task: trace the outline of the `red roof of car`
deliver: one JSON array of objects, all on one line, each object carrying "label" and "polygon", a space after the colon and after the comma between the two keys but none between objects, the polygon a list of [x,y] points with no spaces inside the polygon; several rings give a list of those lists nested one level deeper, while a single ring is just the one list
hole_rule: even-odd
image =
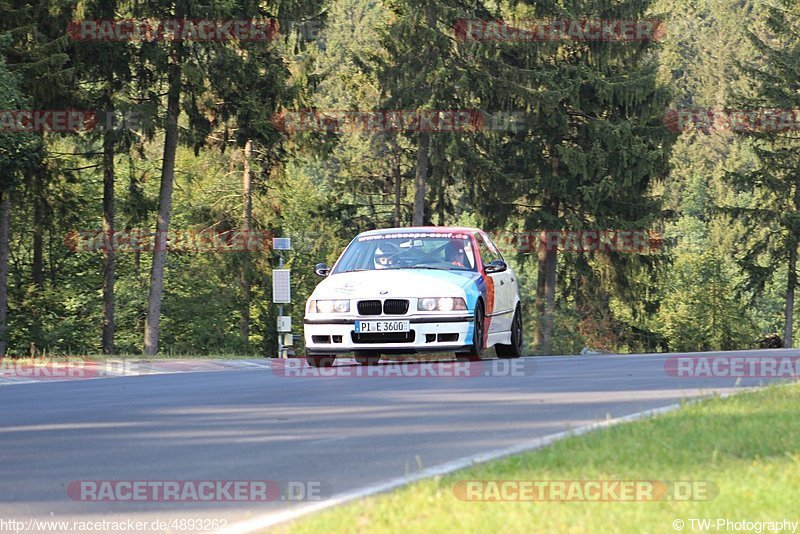
[{"label": "red roof of car", "polygon": [[402,227],[379,229],[366,231],[358,235],[371,235],[385,233],[425,232],[456,232],[474,234],[480,231],[479,229],[470,227],[444,226],[415,226],[411,227]]}]

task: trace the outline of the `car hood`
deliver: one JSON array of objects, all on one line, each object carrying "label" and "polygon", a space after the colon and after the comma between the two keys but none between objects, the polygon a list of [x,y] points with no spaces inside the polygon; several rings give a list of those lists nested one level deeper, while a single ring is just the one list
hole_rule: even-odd
[{"label": "car hood", "polygon": [[466,292],[464,288],[476,282],[480,277],[479,272],[459,271],[399,269],[387,269],[345,273],[331,275],[321,282],[313,292],[312,298],[330,298],[351,299],[374,298],[405,298],[441,296],[463,297]]}]

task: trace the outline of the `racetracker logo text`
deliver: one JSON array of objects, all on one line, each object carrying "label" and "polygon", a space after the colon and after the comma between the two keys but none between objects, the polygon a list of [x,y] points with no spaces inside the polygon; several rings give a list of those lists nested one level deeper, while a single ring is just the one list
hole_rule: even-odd
[{"label": "racetracker logo text", "polygon": [[148,124],[153,122],[154,117],[142,106],[124,110],[77,110],[71,109],[49,110],[0,110],[0,132],[33,133],[51,132],[56,133],[75,133],[91,131],[134,131],[143,129]]},{"label": "racetracker logo text", "polygon": [[562,41],[567,40],[589,42],[619,42],[634,41],[647,42],[661,39],[665,33],[663,22],[655,19],[637,20],[607,19],[527,19],[506,21],[505,20],[471,19],[457,19],[454,25],[456,38],[465,41],[526,42]]},{"label": "racetracker logo text", "polygon": [[191,20],[163,19],[102,19],[90,20],[73,20],[67,26],[67,34],[71,39],[81,41],[191,41],[196,42],[219,41],[254,41],[261,42],[273,40],[278,33],[278,22],[274,19],[257,20],[243,19],[195,19]]},{"label": "racetracker logo text", "polygon": [[273,115],[273,123],[278,130],[288,133],[307,132],[324,132],[331,133],[354,132],[380,133],[389,132],[422,132],[433,133],[491,131],[522,131],[526,127],[528,116],[525,112],[489,112],[472,109],[464,110],[364,110],[360,111],[314,110],[284,111]]},{"label": "racetracker logo text", "polygon": [[662,249],[662,239],[657,233],[645,230],[593,229],[585,230],[535,230],[519,232],[500,232],[494,236],[494,240],[502,249],[522,253],[530,253],[544,250],[553,251],[578,253],[597,252],[610,252],[640,254],[645,254]]},{"label": "racetracker logo text", "polygon": [[72,358],[55,359],[45,358],[7,358],[0,358],[0,379],[11,380],[69,380],[95,378],[107,376],[118,376],[138,374],[138,366],[135,362],[125,361],[95,361]]},{"label": "racetracker logo text", "polygon": [[194,230],[174,229],[163,232],[156,232],[145,230],[133,229],[124,231],[106,232],[99,230],[74,230],[65,235],[64,242],[69,249],[75,252],[150,252],[155,250],[175,252],[198,253],[247,252],[270,251],[274,236],[271,232],[258,230],[228,230],[224,231],[210,230]]},{"label": "racetracker logo text", "polygon": [[675,501],[706,501],[714,499],[720,492],[715,483],[708,481],[611,480],[461,480],[453,486],[454,497],[463,501],[509,502],[521,501],[548,502],[638,502]]},{"label": "racetracker logo text", "polygon": [[376,365],[367,365],[339,363],[331,367],[315,367],[307,364],[304,358],[271,361],[271,371],[277,376],[289,378],[438,378],[450,379],[486,377],[517,377],[532,376],[534,372],[534,362],[528,358],[508,360],[491,360],[468,362],[454,362],[450,361],[434,362],[387,362]]},{"label": "racetracker logo text", "polygon": [[795,378],[800,377],[800,357],[734,356],[675,356],[665,360],[664,367],[666,374],[673,377],[692,378]]},{"label": "racetracker logo text", "polygon": [[664,125],[673,132],[681,132],[693,130],[708,133],[713,130],[720,131],[729,131],[737,133],[795,132],[800,130],[800,109],[787,109],[758,108],[745,110],[705,109],[680,109],[668,110],[664,117]]},{"label": "racetracker logo text", "polygon": [[232,480],[79,480],[68,483],[67,495],[73,501],[126,502],[262,502],[285,501],[320,501],[330,497],[333,489],[329,483],[322,481]]}]

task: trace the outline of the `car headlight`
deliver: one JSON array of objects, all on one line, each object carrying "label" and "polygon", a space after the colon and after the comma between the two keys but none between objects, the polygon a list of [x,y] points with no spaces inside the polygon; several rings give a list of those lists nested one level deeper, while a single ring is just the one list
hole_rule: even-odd
[{"label": "car headlight", "polygon": [[418,299],[417,311],[444,311],[446,312],[456,310],[468,310],[464,298],[455,298],[449,297],[435,298],[431,297]]},{"label": "car headlight", "polygon": [[311,300],[309,306],[309,313],[346,313],[350,311],[350,304],[349,300]]}]

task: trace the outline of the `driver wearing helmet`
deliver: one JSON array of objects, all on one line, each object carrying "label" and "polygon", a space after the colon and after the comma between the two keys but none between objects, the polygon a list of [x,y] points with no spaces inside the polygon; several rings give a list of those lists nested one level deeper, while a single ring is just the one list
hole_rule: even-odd
[{"label": "driver wearing helmet", "polygon": [[376,269],[385,269],[391,266],[392,262],[391,257],[388,253],[385,253],[379,249],[375,251],[374,261],[374,265]]}]

